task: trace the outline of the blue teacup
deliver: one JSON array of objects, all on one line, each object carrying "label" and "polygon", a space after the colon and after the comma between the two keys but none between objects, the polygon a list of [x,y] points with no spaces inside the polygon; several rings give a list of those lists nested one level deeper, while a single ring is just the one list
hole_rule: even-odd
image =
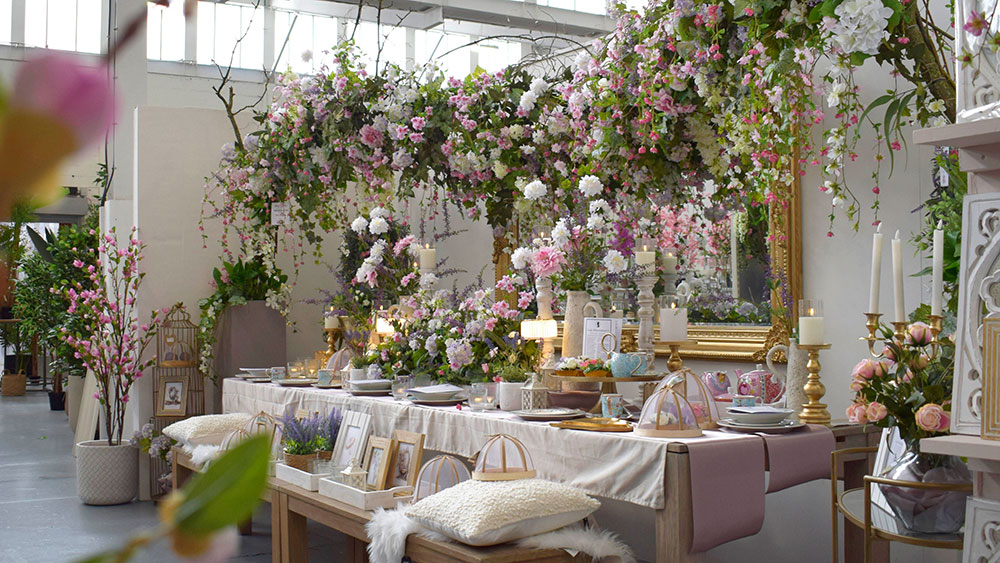
[{"label": "blue teacup", "polygon": [[336,373],[335,370],[329,369],[319,369],[317,373],[318,377],[318,385],[324,387],[328,387],[332,385]]},{"label": "blue teacup", "polygon": [[623,353],[612,352],[609,363],[614,378],[622,378],[631,377],[645,372],[646,366],[646,354],[637,352]]}]

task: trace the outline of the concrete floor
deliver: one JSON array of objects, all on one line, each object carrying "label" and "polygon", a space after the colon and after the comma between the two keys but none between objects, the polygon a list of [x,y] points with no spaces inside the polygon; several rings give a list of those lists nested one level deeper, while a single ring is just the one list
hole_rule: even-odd
[{"label": "concrete floor", "polygon": [[[157,521],[155,504],[150,501],[108,507],[95,507],[82,504],[76,496],[75,461],[70,450],[74,439],[64,411],[49,411],[47,395],[43,392],[30,392],[24,397],[0,397],[0,563],[25,563],[70,561],[95,552],[120,546],[133,533],[154,527]],[[242,537],[236,562],[271,562],[269,505],[262,504],[253,518],[254,535]],[[312,561],[340,561],[346,558],[346,547],[341,535],[310,521],[310,551]],[[178,561],[162,542],[141,553],[134,562],[167,562]]]}]

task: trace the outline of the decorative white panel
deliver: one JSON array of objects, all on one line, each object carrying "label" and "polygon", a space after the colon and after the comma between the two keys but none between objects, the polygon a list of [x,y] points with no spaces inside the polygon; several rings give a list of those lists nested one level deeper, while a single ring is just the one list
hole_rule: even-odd
[{"label": "decorative white panel", "polygon": [[962,53],[966,51],[976,56],[973,64],[964,66],[960,60],[956,60],[957,92],[957,122],[964,122],[993,117],[1000,117],[1000,60],[991,48],[983,46],[1000,26],[1000,17],[994,17],[989,31],[981,33],[978,37],[964,30],[964,26],[973,11],[986,14],[988,18],[995,13],[998,0],[956,0],[955,5],[956,36],[955,47],[956,59],[960,59]]},{"label": "decorative white panel", "polygon": [[966,195],[964,202],[957,332],[956,337],[956,361],[953,394],[951,431],[956,434],[981,435],[982,399],[983,319],[1000,317],[1000,300],[992,298],[1000,295],[1000,277],[993,275],[1000,271],[1000,194]]},{"label": "decorative white panel", "polygon": [[973,497],[968,499],[966,510],[966,523],[964,540],[963,559],[965,563],[1000,563],[1000,503]]}]

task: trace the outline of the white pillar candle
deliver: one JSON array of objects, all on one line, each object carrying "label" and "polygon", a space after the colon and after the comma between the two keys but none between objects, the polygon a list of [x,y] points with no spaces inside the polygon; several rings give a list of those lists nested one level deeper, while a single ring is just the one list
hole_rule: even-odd
[{"label": "white pillar candle", "polygon": [[731,246],[730,269],[731,292],[733,299],[739,299],[738,259],[738,236],[737,213],[730,214],[730,242]]},{"label": "white pillar candle", "polygon": [[901,239],[899,237],[899,231],[897,230],[891,243],[893,268],[894,288],[895,299],[894,316],[894,321],[899,322],[905,322],[906,318],[904,303],[903,284]]},{"label": "white pillar candle", "polygon": [[873,235],[871,281],[870,298],[868,312],[873,313],[879,313],[879,299],[881,272],[882,250],[882,243],[881,222]]},{"label": "white pillar candle", "polygon": [[672,251],[668,251],[663,255],[661,259],[662,265],[664,269],[668,273],[675,273],[678,261],[678,260]]},{"label": "white pillar candle", "polygon": [[932,277],[931,314],[939,316],[942,314],[943,268],[943,237],[942,222],[939,221],[936,228],[933,233]]},{"label": "white pillar candle", "polygon": [[687,324],[688,310],[685,308],[677,308],[673,303],[670,307],[665,307],[660,309],[660,315],[659,340],[662,342],[682,342],[687,341]]},{"label": "white pillar candle", "polygon": [[649,266],[655,263],[655,251],[649,251],[647,246],[643,244],[643,251],[635,251],[635,262],[637,266]]},{"label": "white pillar candle", "polygon": [[815,316],[805,317],[799,317],[799,344],[804,345],[816,345],[825,344],[824,340],[825,338],[824,317],[820,316]]},{"label": "white pillar candle", "polygon": [[430,248],[428,244],[425,243],[425,247],[419,250],[419,271],[423,273],[434,271],[436,267],[436,248]]},{"label": "white pillar candle", "polygon": [[331,314],[329,314],[324,317],[324,329],[338,329],[340,324],[338,316]]}]

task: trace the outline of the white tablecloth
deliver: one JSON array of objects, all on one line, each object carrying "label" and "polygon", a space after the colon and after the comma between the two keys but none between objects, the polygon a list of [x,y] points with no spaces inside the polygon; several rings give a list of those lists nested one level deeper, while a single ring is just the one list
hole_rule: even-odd
[{"label": "white tablecloth", "polygon": [[583,432],[553,428],[547,423],[526,422],[501,411],[475,413],[467,408],[418,406],[407,402],[398,402],[389,397],[355,397],[343,391],[285,387],[269,383],[252,383],[227,377],[223,385],[223,412],[265,412],[277,416],[302,409],[329,413],[332,407],[372,413],[374,435],[388,437],[397,429],[426,434],[425,448],[468,458],[476,453],[490,435],[505,433],[517,437],[531,452],[539,477],[565,483],[597,496],[616,499],[655,509],[665,508],[664,477],[668,440],[635,436],[631,434]]}]

